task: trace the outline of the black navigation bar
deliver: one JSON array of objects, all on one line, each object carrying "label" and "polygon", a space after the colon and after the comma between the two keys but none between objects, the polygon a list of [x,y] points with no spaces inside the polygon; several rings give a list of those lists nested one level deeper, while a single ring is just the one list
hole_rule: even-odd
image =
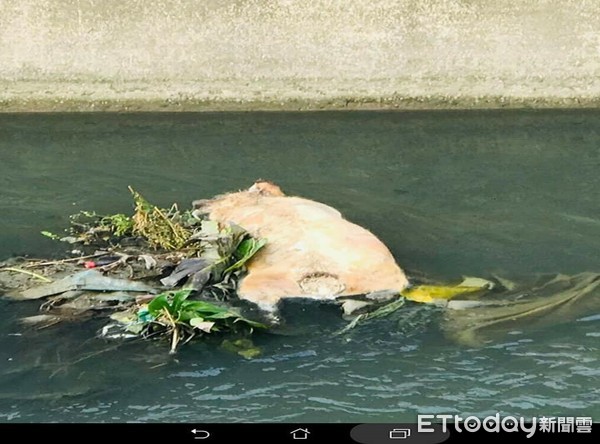
[{"label": "black navigation bar", "polygon": [[600,431],[600,424],[595,424],[585,433],[573,432],[569,433],[537,431],[529,437],[523,432],[491,432],[480,430],[473,432],[458,432],[452,424],[444,431],[439,424],[433,424],[428,432],[419,431],[417,424],[336,424],[310,423],[286,424],[257,423],[209,424],[204,423],[188,424],[96,424],[44,424],[0,423],[0,434],[3,442],[14,442],[19,439],[35,442],[53,442],[57,439],[61,444],[71,442],[84,443],[90,441],[106,440],[108,444],[119,442],[166,442],[170,444],[188,443],[203,444],[255,443],[264,441],[281,443],[310,444],[324,443],[329,444],[359,443],[364,444],[428,444],[468,442],[505,443],[507,439],[516,442],[538,443],[558,439],[565,442],[597,442]]}]

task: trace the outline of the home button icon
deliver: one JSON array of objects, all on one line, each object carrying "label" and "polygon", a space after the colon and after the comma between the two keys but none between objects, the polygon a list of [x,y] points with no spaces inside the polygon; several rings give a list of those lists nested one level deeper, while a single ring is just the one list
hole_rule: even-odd
[{"label": "home button icon", "polygon": [[309,430],[306,428],[299,428],[289,433],[291,434],[293,439],[296,440],[304,440],[308,439],[308,435],[310,434]]}]

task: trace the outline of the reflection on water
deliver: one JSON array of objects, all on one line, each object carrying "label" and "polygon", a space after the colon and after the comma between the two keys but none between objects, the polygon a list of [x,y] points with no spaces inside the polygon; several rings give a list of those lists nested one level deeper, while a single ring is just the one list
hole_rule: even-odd
[{"label": "reflection on water", "polygon": [[[66,215],[85,208],[108,212],[130,210],[129,184],[160,205],[176,200],[184,205],[197,198],[248,186],[257,176],[275,180],[284,190],[328,203],[381,237],[405,268],[441,279],[457,279],[462,275],[573,273],[600,270],[600,211],[598,205],[600,153],[600,113],[595,111],[258,114],[96,115],[0,116],[0,257],[26,253],[51,256],[64,248],[36,234],[41,230],[58,231],[67,224]],[[344,325],[335,307],[289,303],[284,310],[289,323],[279,334],[256,336],[264,355],[249,361],[220,349],[217,344],[193,344],[172,359],[158,343],[114,344],[92,339],[98,325],[64,326],[39,332],[22,332],[14,320],[37,309],[35,305],[0,302],[4,315],[0,320],[0,421],[414,421],[417,413],[560,415],[600,416],[598,318],[594,312],[575,321],[535,332],[514,331],[503,340],[479,349],[461,347],[444,338],[439,328],[442,312],[430,307],[410,306],[390,318],[359,327],[345,337],[330,334]]]}]

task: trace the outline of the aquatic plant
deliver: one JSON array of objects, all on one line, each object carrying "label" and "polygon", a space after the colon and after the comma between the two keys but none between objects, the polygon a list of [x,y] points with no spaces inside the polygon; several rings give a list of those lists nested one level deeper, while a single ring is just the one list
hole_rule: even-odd
[{"label": "aquatic plant", "polygon": [[197,335],[219,332],[251,333],[254,328],[267,328],[264,324],[245,318],[232,308],[222,307],[206,301],[188,299],[193,290],[183,289],[175,291],[170,291],[159,294],[146,305],[141,307],[136,314],[136,318],[132,323],[130,320],[128,330],[146,337],[157,335],[168,335],[171,339],[171,353],[175,352],[178,345],[181,341],[187,342]]},{"label": "aquatic plant", "polygon": [[108,228],[116,236],[120,237],[130,235],[133,233],[134,225],[133,219],[127,215],[120,213],[108,215],[101,217],[99,224]]},{"label": "aquatic plant", "polygon": [[130,192],[132,193],[135,204],[135,212],[132,218],[133,224],[133,234],[142,236],[147,239],[154,245],[169,250],[176,250],[182,248],[186,243],[191,234],[190,230],[182,225],[179,221],[179,211],[175,203],[170,209],[165,210],[149,203],[141,194],[129,187]]},{"label": "aquatic plant", "polygon": [[[29,317],[29,325],[41,325],[51,317],[52,325],[63,320],[85,319],[110,309],[112,321],[102,329],[101,336],[108,338],[139,336],[146,338],[170,338],[172,353],[182,341],[186,342],[195,337],[215,333],[251,333],[254,328],[267,328],[262,324],[245,318],[235,308],[224,305],[234,294],[247,262],[266,244],[266,239],[254,239],[242,228],[234,224],[224,225],[203,218],[189,210],[180,212],[175,203],[168,210],[152,204],[130,187],[136,209],[131,216],[120,213],[103,215],[90,211],[82,211],[69,217],[71,224],[67,237],[44,231],[43,236],[77,245],[77,257],[54,260],[33,260],[14,263],[21,268],[0,266],[8,288],[19,289],[12,294],[17,299],[47,299],[40,308],[47,312],[45,318]],[[27,268],[38,268],[42,273],[35,273]],[[245,356],[252,351],[237,351]],[[216,299],[220,305],[207,301]],[[47,285],[38,285],[41,280]]]}]

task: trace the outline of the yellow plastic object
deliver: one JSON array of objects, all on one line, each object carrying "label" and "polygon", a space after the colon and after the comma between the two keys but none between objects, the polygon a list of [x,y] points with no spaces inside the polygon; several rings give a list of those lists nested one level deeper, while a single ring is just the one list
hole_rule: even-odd
[{"label": "yellow plastic object", "polygon": [[449,300],[459,295],[473,293],[480,291],[485,290],[485,287],[467,286],[462,286],[460,285],[454,286],[419,285],[403,290],[400,294],[408,300],[424,303],[433,303],[436,299],[440,300]]}]

